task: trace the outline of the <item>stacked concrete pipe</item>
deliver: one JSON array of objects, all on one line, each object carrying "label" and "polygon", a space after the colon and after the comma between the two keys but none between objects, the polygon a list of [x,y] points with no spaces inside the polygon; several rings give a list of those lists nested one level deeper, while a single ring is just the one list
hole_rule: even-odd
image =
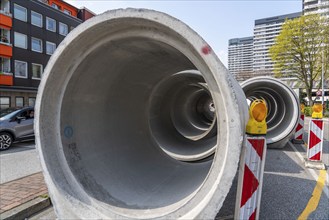
[{"label": "stacked concrete pipe", "polygon": [[264,99],[266,102],[268,110],[268,114],[266,120],[268,129],[267,130],[266,140],[269,148],[282,148],[286,146],[287,142],[291,139],[299,120],[300,115],[300,111],[298,98],[295,92],[285,84],[279,80],[271,77],[255,77],[250,79],[243,82],[241,86],[246,95],[247,99],[251,101],[255,99]]},{"label": "stacked concrete pipe", "polygon": [[298,100],[293,91],[279,81],[271,78],[253,78],[243,83],[241,88],[228,72],[204,40],[196,33],[180,21],[163,13],[142,9],[112,10],[89,20],[78,27],[67,36],[50,59],[41,82],[37,99],[35,129],[37,147],[39,151],[46,182],[57,216],[61,219],[214,219],[229,190],[236,172],[248,116],[246,99],[264,98],[269,109],[267,142],[270,147],[283,147],[295,129],[299,116]]},{"label": "stacked concrete pipe", "polygon": [[59,46],[47,65],[39,89],[36,105],[36,119],[35,123],[36,143],[39,151],[46,182],[57,216],[61,219],[213,219],[220,208],[230,188],[237,169],[248,114],[247,109],[246,98],[239,84],[235,81],[204,40],[195,32],[180,21],[163,13],[142,9],[127,9],[110,11],[86,21],[70,33]]}]

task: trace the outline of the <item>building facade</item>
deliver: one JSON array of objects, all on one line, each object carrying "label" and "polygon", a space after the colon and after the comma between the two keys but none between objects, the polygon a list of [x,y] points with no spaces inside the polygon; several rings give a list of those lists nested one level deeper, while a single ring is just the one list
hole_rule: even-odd
[{"label": "building facade", "polygon": [[34,106],[38,87],[45,67],[50,57],[54,52],[56,48],[70,31],[76,27],[84,21],[86,17],[78,17],[83,13],[73,6],[61,0],[37,1],[39,0],[1,0],[0,23],[1,34],[0,45],[0,57],[1,61],[0,72],[0,109],[12,107]]},{"label": "building facade", "polygon": [[266,75],[273,76],[274,72],[273,62],[269,54],[269,49],[275,42],[276,37],[279,35],[282,28],[282,24],[284,23],[286,19],[293,19],[301,16],[301,12],[296,12],[298,13],[293,13],[289,14],[272,17],[255,20],[254,33],[253,59],[253,70],[256,75]]},{"label": "building facade", "polygon": [[329,17],[329,0],[303,0],[303,11],[305,15],[310,14],[321,14],[326,16]]},{"label": "building facade", "polygon": [[228,68],[230,73],[233,74],[239,81],[239,78],[247,76],[253,73],[253,37],[251,36],[252,37],[237,38],[231,39],[229,40],[228,51]]}]

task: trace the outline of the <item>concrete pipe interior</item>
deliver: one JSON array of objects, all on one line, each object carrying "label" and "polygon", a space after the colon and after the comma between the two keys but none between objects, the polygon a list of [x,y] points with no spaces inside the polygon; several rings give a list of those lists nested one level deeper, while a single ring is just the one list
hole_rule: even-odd
[{"label": "concrete pipe interior", "polygon": [[242,87],[248,100],[252,101],[257,98],[265,100],[268,110],[268,114],[266,120],[268,129],[266,137],[268,146],[275,148],[283,148],[295,130],[298,122],[299,116],[298,98],[297,97],[293,90],[278,80],[268,77],[256,77],[248,80],[242,83]]},{"label": "concrete pipe interior", "polygon": [[[109,12],[90,20],[73,31],[62,43],[50,61],[41,84],[37,103],[36,136],[49,190],[59,217],[89,218],[172,218],[176,219],[183,216],[190,218],[201,217],[214,217],[224,199],[236,171],[243,134],[246,110],[241,117],[240,111],[245,109],[237,99],[245,99],[236,82],[230,78],[213,53],[204,58],[200,48],[206,44],[198,35],[179,21],[159,12],[129,9]],[[233,132],[234,138],[228,138]],[[213,206],[200,205],[208,203]],[[215,157],[207,158],[215,153]],[[234,90],[235,96],[231,95]]]}]

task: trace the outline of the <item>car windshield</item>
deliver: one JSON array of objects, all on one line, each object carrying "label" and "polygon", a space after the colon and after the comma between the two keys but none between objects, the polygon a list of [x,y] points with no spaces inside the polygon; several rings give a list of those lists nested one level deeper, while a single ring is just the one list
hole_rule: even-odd
[{"label": "car windshield", "polygon": [[2,110],[0,113],[0,119],[2,120],[6,120],[11,118],[17,114],[20,110],[18,110],[12,109],[12,111],[7,109],[6,110]]}]

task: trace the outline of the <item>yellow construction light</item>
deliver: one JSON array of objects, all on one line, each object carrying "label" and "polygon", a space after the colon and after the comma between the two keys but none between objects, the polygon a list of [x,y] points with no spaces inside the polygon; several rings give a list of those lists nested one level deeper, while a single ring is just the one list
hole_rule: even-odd
[{"label": "yellow construction light", "polygon": [[323,108],[322,104],[318,103],[315,103],[312,108],[312,118],[317,119],[322,119],[323,117]]},{"label": "yellow construction light", "polygon": [[304,104],[300,104],[300,109],[302,114],[306,113],[305,112],[305,105]]},{"label": "yellow construction light", "polygon": [[258,135],[263,135],[267,133],[267,123],[266,125],[267,109],[266,103],[264,100],[258,99],[252,102],[249,109],[249,120],[247,124],[246,131],[247,134]]}]

